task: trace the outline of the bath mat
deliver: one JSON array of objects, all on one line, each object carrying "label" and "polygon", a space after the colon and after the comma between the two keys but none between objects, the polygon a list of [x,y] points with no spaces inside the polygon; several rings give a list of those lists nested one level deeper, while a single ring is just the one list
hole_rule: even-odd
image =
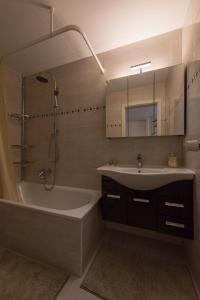
[{"label": "bath mat", "polygon": [[67,272],[54,267],[49,266],[33,260],[29,259],[7,249],[1,248],[0,251],[0,299],[5,300],[54,300],[58,294],[69,277],[69,275]]},{"label": "bath mat", "polygon": [[185,264],[181,247],[167,243],[138,237],[124,233],[113,231],[109,231],[106,235],[101,248],[87,274],[81,286],[84,289],[103,299],[110,300],[197,300],[197,298],[189,273]]}]

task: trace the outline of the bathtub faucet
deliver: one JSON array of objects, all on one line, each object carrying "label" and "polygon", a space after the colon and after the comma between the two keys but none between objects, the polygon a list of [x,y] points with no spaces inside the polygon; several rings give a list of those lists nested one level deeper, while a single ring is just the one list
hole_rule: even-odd
[{"label": "bathtub faucet", "polygon": [[38,171],[38,176],[39,178],[44,180],[45,179],[52,173],[52,170],[50,169],[43,169],[45,168],[41,169]]}]

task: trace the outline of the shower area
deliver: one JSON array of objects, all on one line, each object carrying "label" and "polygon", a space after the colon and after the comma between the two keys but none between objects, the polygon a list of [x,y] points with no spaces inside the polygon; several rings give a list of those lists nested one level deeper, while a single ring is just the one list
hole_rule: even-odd
[{"label": "shower area", "polygon": [[[98,184],[98,179],[95,173],[96,166],[102,164],[101,157],[96,156],[94,148],[88,152],[88,143],[100,147],[95,142],[96,135],[103,135],[105,113],[104,94],[106,81],[103,68],[90,43],[84,32],[77,25],[70,25],[54,31],[53,9],[49,7],[50,15],[50,33],[6,55],[2,60],[22,73],[21,86],[21,93],[22,97],[20,109],[13,111],[13,106],[7,107],[8,113],[8,124],[11,130],[16,126],[20,127],[20,140],[12,139],[11,149],[13,165],[18,177],[19,201],[0,200],[0,241],[2,245],[29,256],[66,269],[77,275],[81,275],[101,239],[102,225],[98,205],[100,194]],[[60,59],[54,59],[55,49],[58,49],[57,54],[62,54]],[[93,125],[98,127],[98,133],[93,131]],[[69,47],[75,49],[73,53],[69,51]],[[45,52],[50,48],[48,56]]]},{"label": "shower area", "polygon": [[[21,152],[20,159],[14,163],[20,169],[21,181],[28,180],[43,184],[45,190],[50,191],[55,187],[57,174],[57,169],[60,159],[60,143],[62,144],[60,137],[64,133],[60,132],[70,127],[73,122],[62,124],[61,117],[65,116],[70,118],[70,114],[76,114],[95,109],[94,103],[90,99],[89,103],[83,100],[87,99],[86,91],[88,83],[84,82],[84,77],[90,77],[91,85],[97,85],[97,80],[105,84],[105,78],[104,69],[100,61],[94,51],[86,35],[81,28],[75,25],[70,25],[54,31],[54,7],[49,7],[50,25],[50,33],[43,37],[26,45],[20,49],[15,50],[4,57],[3,60],[9,60],[15,64],[15,57],[22,58],[19,54],[31,50],[28,56],[27,63],[31,57],[31,52],[35,55],[33,59],[39,59],[38,67],[34,68],[40,70],[32,75],[22,76],[22,109],[21,113],[10,113],[10,117],[18,120],[21,124],[21,145],[13,145]],[[52,65],[47,63],[48,69],[41,70],[40,51],[43,55],[49,46],[60,48],[64,46],[64,50],[62,56],[66,50],[67,63],[57,66],[53,68],[48,67]],[[76,48],[77,53],[73,56],[67,47]],[[50,60],[54,66],[55,62],[53,55]],[[36,127],[35,136],[31,134]],[[59,81],[61,81],[61,88],[59,88]],[[56,181],[62,185],[62,181]],[[42,52],[40,46],[43,45]],[[92,104],[94,108],[90,108]]]},{"label": "shower area", "polygon": [[[50,125],[51,126],[48,145],[47,155],[49,164],[46,168],[42,168],[38,170],[38,176],[41,180],[46,191],[51,191],[55,187],[56,179],[56,170],[57,164],[59,160],[59,151],[58,136],[59,132],[58,127],[58,118],[60,106],[58,98],[59,94],[59,90],[57,84],[55,76],[50,72],[46,72],[40,74],[35,77],[38,82],[45,84],[50,84],[49,109],[53,108],[52,109],[51,117],[52,121]],[[30,149],[32,145],[26,146],[25,129],[25,120],[26,119],[22,118],[22,139],[23,143],[21,159],[22,164],[21,165],[21,180],[25,179],[24,178],[24,170],[26,167],[27,163],[29,163],[26,159],[26,149]],[[25,111],[25,94],[22,96],[24,97],[22,106]],[[30,119],[32,115],[24,113]],[[51,183],[47,181],[51,175]],[[25,81],[24,83],[24,89],[25,87]]]}]

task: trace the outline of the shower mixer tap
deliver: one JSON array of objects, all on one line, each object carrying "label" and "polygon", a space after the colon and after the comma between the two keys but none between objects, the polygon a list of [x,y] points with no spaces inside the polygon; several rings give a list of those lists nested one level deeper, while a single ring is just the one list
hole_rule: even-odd
[{"label": "shower mixer tap", "polygon": [[38,171],[38,176],[39,178],[44,180],[45,179],[52,173],[52,170],[50,169],[43,169],[45,168],[41,169]]}]

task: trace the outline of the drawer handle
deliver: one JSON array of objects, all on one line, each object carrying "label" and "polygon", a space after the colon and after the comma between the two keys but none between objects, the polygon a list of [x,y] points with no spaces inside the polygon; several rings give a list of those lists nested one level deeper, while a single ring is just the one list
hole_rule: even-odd
[{"label": "drawer handle", "polygon": [[179,228],[183,228],[184,230],[185,226],[186,225],[179,223],[171,222],[169,221],[165,221],[165,225],[167,226]]},{"label": "drawer handle", "polygon": [[180,208],[184,208],[184,205],[182,204],[169,202],[165,202],[165,206],[172,207]]},{"label": "drawer handle", "polygon": [[146,203],[150,203],[150,200],[146,199],[137,198],[133,198],[134,203],[135,202]]},{"label": "drawer handle", "polygon": [[119,195],[107,194],[107,197],[110,198],[120,199],[120,196]]}]

